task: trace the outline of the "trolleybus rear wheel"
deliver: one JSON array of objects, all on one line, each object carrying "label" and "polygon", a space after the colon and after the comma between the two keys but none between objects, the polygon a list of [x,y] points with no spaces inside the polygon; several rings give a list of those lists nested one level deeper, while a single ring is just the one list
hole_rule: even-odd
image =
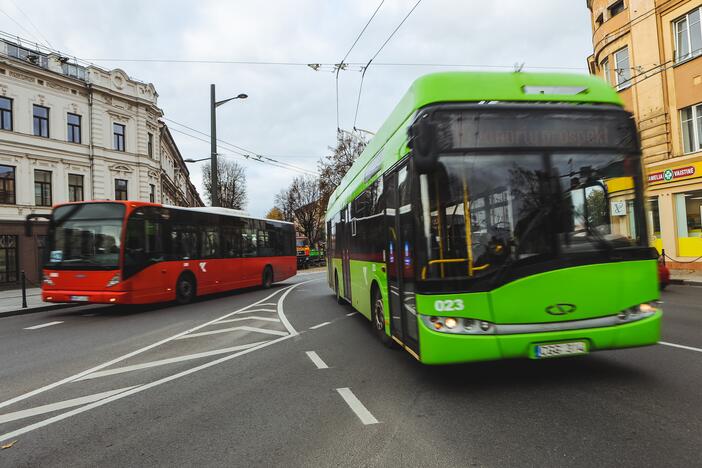
[{"label": "trolleybus rear wheel", "polygon": [[196,294],[196,287],[194,278],[189,274],[182,274],[178,279],[176,285],[176,301],[180,304],[186,304],[191,302],[194,298]]}]

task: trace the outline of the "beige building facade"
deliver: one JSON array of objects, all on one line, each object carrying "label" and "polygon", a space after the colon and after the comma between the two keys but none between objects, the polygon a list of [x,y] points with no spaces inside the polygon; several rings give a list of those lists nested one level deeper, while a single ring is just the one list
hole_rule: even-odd
[{"label": "beige building facade", "polygon": [[660,253],[664,251],[672,268],[702,269],[702,0],[587,0],[593,34],[593,54],[587,59],[590,72],[603,78],[617,89],[626,107],[635,115],[641,140],[647,183],[647,216],[654,244]]},{"label": "beige building facade", "polygon": [[22,270],[30,281],[37,283],[46,247],[46,224],[37,226],[32,237],[24,236],[24,218],[30,214],[49,214],[52,205],[69,201],[125,199],[201,207],[202,201],[188,178],[189,174],[172,137],[161,120],[163,113],[157,104],[158,95],[153,85],[133,80],[122,69],[106,70],[92,66],[83,66],[59,54],[0,36],[0,287],[17,282]]}]

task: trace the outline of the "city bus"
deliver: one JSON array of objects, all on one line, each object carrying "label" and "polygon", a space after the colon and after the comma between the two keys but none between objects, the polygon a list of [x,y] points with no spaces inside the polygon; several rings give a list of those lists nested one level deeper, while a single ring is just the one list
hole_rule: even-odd
[{"label": "city bus", "polygon": [[640,145],[634,120],[614,90],[595,77],[569,74],[450,72],[427,75],[416,80],[332,194],[326,212],[328,239],[328,281],[339,302],[347,302],[369,320],[379,339],[388,346],[401,346],[423,364],[440,364],[511,358],[545,358],[581,355],[600,350],[649,345],[658,342],[662,312],[654,302],[659,298],[656,253],[650,246],[645,219]]},{"label": "city bus", "polygon": [[254,218],[241,211],[222,208],[187,208],[132,201],[93,201],[58,205],[53,208],[49,221],[49,258],[43,269],[42,296],[44,301],[119,304],[139,304],[172,301],[188,303],[198,296],[241,288],[261,286],[265,288],[296,274],[295,236],[293,223]]}]

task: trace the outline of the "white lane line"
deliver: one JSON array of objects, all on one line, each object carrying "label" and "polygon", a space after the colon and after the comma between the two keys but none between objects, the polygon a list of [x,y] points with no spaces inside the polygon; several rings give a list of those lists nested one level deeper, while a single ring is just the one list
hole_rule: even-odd
[{"label": "white lane line", "polygon": [[280,319],[283,324],[290,334],[290,336],[296,336],[299,334],[290,323],[285,315],[283,307],[283,303],[288,294],[296,287],[316,280],[307,280],[291,287],[287,289],[278,301],[277,306],[277,312]]},{"label": "white lane line", "polygon": [[683,345],[681,345],[673,343],[659,341],[659,345],[660,344],[672,347],[694,351],[698,352],[702,352],[702,349]]},{"label": "white lane line", "polygon": [[[64,413],[5,434],[0,435],[0,442],[2,442],[70,417],[140,392],[200,371],[263,348],[270,346],[298,335],[294,328],[288,322],[283,312],[282,303],[289,293],[297,286],[306,283],[301,282],[275,292],[262,300],[266,300],[279,292],[284,291],[278,303],[278,308],[281,319],[291,334],[264,343],[258,346],[205,363],[201,365],[147,384],[142,385],[124,392]],[[108,366],[126,358],[124,356],[112,361],[62,380],[19,396],[1,403],[0,408],[58,386],[65,382],[69,382],[78,377]],[[150,349],[161,343],[161,342],[146,347]],[[209,322],[199,327],[207,326]],[[170,340],[161,340],[165,343]],[[130,355],[139,354],[135,352]]]},{"label": "white lane line", "polygon": [[306,354],[311,361],[315,364],[318,369],[327,369],[328,367],[324,361],[320,358],[316,352],[312,351],[307,351]]},{"label": "white lane line", "polygon": [[256,305],[263,306],[275,306],[278,304],[274,303],[261,303]]},{"label": "white lane line", "polygon": [[379,422],[358,399],[349,388],[337,388],[336,390],[342,397],[348,405],[354,412],[364,425],[375,424],[379,423]]},{"label": "white lane line", "polygon": [[331,323],[332,322],[326,321],[328,322],[325,322],[318,324],[314,326],[308,327],[311,329],[317,329],[327,325]]},{"label": "white lane line", "polygon": [[138,387],[136,386],[131,386],[125,388],[104,392],[54,403],[40,406],[33,408],[0,415],[0,424],[46,413],[91,403],[126,391]]},{"label": "white lane line", "polygon": [[208,326],[218,321],[229,317],[247,309],[256,306],[260,304],[281,292],[287,292],[298,285],[305,284],[301,282],[282,289],[277,290],[268,296],[233,312],[229,313],[210,321],[154,343],[121,356],[53,383],[2,402],[0,402],[0,408],[4,407],[67,383],[71,382],[79,378],[110,366],[142,353],[178,338],[179,337]]},{"label": "white lane line", "polygon": [[268,309],[260,308],[258,309],[248,309],[244,311],[238,312],[240,313],[244,313],[263,312],[276,312],[276,310],[274,309]]},{"label": "white lane line", "polygon": [[248,317],[242,317],[238,318],[221,320],[216,323],[218,324],[227,323],[240,321],[253,320],[265,321],[272,322],[276,322],[280,323],[280,319],[276,318],[265,317],[255,316],[250,316]]},{"label": "white lane line", "polygon": [[64,322],[62,321],[53,321],[55,322],[51,322],[34,326],[24,328],[24,330],[33,330],[40,329],[42,328],[60,324]]},{"label": "white lane line", "polygon": [[220,329],[197,333],[181,336],[177,338],[179,340],[191,338],[211,335],[215,334],[226,333],[237,331],[243,331],[256,332],[280,336],[285,336],[289,333],[285,331],[271,330],[246,326],[241,326],[239,327],[234,327],[230,328]]},{"label": "white lane line", "polygon": [[351,313],[347,313],[346,316],[351,316],[356,314],[356,312],[349,312]]},{"label": "white lane line", "polygon": [[195,359],[238,351],[256,346],[266,342],[260,341],[253,343],[215,350],[170,358],[138,364],[100,371],[84,376],[75,381],[89,380],[102,377],[117,374],[165,365]]}]

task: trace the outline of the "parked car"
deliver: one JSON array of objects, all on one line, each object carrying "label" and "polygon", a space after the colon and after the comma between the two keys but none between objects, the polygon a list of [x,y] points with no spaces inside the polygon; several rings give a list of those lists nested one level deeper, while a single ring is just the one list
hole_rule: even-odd
[{"label": "parked car", "polygon": [[658,271],[659,285],[661,290],[664,290],[670,283],[670,271],[668,267],[663,262],[662,258],[659,258],[658,263]]}]

